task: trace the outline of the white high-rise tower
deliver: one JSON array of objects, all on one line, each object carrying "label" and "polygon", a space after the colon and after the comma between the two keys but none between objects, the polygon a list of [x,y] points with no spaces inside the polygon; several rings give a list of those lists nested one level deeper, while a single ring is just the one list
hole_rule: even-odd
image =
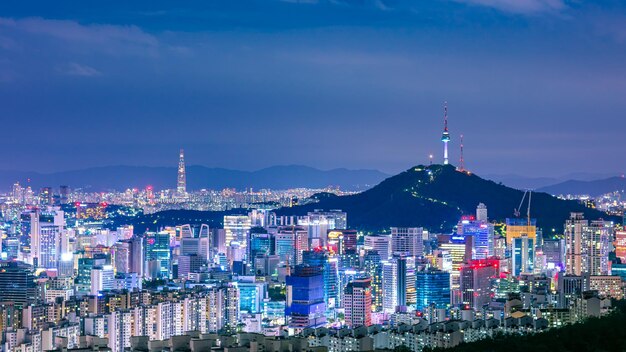
[{"label": "white high-rise tower", "polygon": [[180,150],[179,159],[178,171],[177,186],[177,196],[180,197],[185,197],[186,195],[186,174],[184,156],[184,150],[182,149]]},{"label": "white high-rise tower", "polygon": [[444,160],[443,164],[445,165],[449,164],[448,147],[448,142],[451,140],[450,137],[448,129],[448,125],[447,106],[447,102],[444,102],[444,130],[442,135],[442,139],[441,139],[444,145]]}]

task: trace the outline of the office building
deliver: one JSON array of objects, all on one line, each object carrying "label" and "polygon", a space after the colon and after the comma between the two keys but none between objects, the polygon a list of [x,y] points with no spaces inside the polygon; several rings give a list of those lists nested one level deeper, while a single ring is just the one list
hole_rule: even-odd
[{"label": "office building", "polygon": [[376,250],[367,250],[365,253],[363,267],[365,272],[371,279],[372,311],[377,312],[382,311],[383,287],[383,275],[382,271],[383,265],[381,257]]},{"label": "office building", "polygon": [[450,273],[439,270],[426,270],[416,272],[416,285],[417,299],[416,308],[418,311],[425,312],[428,308],[433,307],[436,309],[448,309],[451,305]]},{"label": "office building", "polygon": [[275,234],[276,242],[276,255],[278,255],[281,261],[293,265],[302,263],[302,253],[308,249],[308,236],[307,231],[305,228],[297,226],[283,226],[278,229],[276,236]]},{"label": "office building", "polygon": [[236,242],[243,248],[247,248],[247,241],[251,228],[251,220],[248,216],[242,215],[229,215],[224,217],[225,245],[227,247],[232,245],[232,242]]},{"label": "office building", "polygon": [[338,261],[337,257],[331,257],[328,252],[318,248],[318,249],[303,252],[303,264],[311,266],[318,266],[322,268],[324,283],[324,300],[326,303],[326,308],[331,309],[339,307],[340,295],[339,274]]},{"label": "office building", "polygon": [[14,302],[15,306],[19,308],[24,307],[33,302],[37,299],[37,287],[32,266],[21,262],[7,261],[0,261],[0,301]]},{"label": "office building", "polygon": [[460,290],[463,304],[478,311],[490,302],[492,294],[491,289],[491,279],[496,278],[499,270],[496,261],[490,260],[476,260],[469,263],[461,268],[460,279]]},{"label": "office building", "polygon": [[400,254],[415,257],[423,257],[423,228],[407,228],[391,227],[391,250],[392,254]]},{"label": "office building", "polygon": [[145,271],[147,276],[151,278],[169,278],[171,273],[170,233],[166,232],[160,232],[156,233],[147,233],[145,238],[144,251],[145,252],[144,256],[148,270]]},{"label": "office building", "polygon": [[364,250],[376,250],[380,256],[382,260],[388,260],[391,255],[391,236],[389,235],[377,234],[379,235],[366,235],[364,238]]},{"label": "office building", "polygon": [[344,300],[343,306],[345,310],[345,317],[346,325],[350,328],[355,328],[361,326],[370,326],[372,323],[371,319],[372,307],[371,282],[371,278],[364,278],[360,279],[356,279],[348,283],[345,289]]},{"label": "office building", "polygon": [[326,322],[325,314],[326,308],[324,300],[324,286],[322,270],[319,266],[296,265],[292,274],[286,277],[286,282],[287,288],[285,314],[287,318],[289,327],[298,329],[324,326]]},{"label": "office building", "polygon": [[349,253],[355,253],[357,248],[357,230],[343,230],[329,230],[327,236],[327,243],[326,247],[335,254],[342,255]]},{"label": "office building", "polygon": [[383,311],[387,313],[393,313],[398,309],[402,309],[416,303],[415,270],[415,263],[414,258],[410,256],[395,255],[388,261],[384,261],[382,270],[383,274],[382,280],[383,292]]}]

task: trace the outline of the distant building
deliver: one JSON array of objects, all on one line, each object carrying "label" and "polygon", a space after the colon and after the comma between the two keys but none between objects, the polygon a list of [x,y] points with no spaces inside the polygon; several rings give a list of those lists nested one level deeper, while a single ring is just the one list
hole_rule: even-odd
[{"label": "distant building", "polygon": [[297,226],[283,226],[278,229],[278,233],[275,235],[276,241],[276,255],[278,255],[281,261],[291,264],[301,264],[303,260],[302,253],[308,249],[308,235],[305,228]]},{"label": "distant building", "polygon": [[228,215],[224,217],[225,245],[226,247],[231,246],[232,242],[236,242],[240,244],[244,249],[247,245],[247,241],[251,227],[251,220],[248,216],[240,215]]}]

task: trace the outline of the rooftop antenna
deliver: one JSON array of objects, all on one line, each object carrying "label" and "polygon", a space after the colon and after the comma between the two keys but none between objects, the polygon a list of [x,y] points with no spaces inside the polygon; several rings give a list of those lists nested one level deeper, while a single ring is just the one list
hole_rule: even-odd
[{"label": "rooftop antenna", "polygon": [[464,159],[464,146],[463,141],[464,137],[462,133],[460,136],[460,164],[459,171],[465,172]]}]

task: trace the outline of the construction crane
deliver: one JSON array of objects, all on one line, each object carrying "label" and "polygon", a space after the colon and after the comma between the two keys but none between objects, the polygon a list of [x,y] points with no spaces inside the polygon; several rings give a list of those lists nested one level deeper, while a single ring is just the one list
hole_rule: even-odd
[{"label": "construction crane", "polygon": [[530,190],[526,190],[523,195],[523,196],[519,205],[515,210],[514,208],[514,215],[519,218],[521,215],[520,211],[524,201],[526,197],[526,195],[528,195],[528,199],[527,216],[527,225],[530,226],[531,224],[531,220],[530,213],[531,205],[532,191]]}]

